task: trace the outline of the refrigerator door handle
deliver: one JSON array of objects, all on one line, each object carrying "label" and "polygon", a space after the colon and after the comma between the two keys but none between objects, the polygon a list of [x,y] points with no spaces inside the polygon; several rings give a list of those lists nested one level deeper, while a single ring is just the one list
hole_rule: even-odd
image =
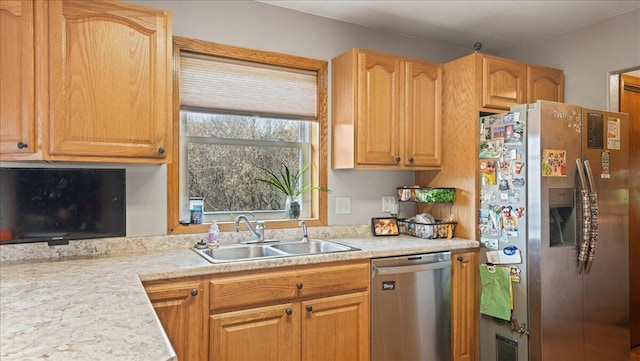
[{"label": "refrigerator door handle", "polygon": [[579,276],[584,269],[588,256],[590,239],[591,221],[592,216],[591,211],[589,197],[589,191],[584,171],[582,160],[578,157],[576,160],[577,169],[580,179],[582,189],[580,191],[582,206],[582,239],[579,247],[577,272]]},{"label": "refrigerator door handle", "polygon": [[[583,164],[580,158],[576,158],[576,164],[581,184],[581,190],[584,190],[589,191],[586,178],[585,176],[585,172],[583,166]],[[589,161],[585,161],[585,163],[587,162]]]},{"label": "refrigerator door handle", "polygon": [[590,192],[594,193],[596,192],[595,187],[595,183],[593,177],[592,171],[590,165],[589,160],[585,160],[584,163],[584,168],[586,172]]},{"label": "refrigerator door handle", "polygon": [[595,252],[598,240],[598,198],[592,172],[589,161],[585,159],[584,164],[590,189],[589,196],[589,203],[591,211],[591,222],[589,243],[585,274],[589,275],[595,256]]}]

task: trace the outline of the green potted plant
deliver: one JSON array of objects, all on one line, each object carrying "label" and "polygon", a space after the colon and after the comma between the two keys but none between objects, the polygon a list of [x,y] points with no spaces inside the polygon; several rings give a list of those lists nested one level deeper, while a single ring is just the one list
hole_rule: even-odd
[{"label": "green potted plant", "polygon": [[286,195],[285,211],[289,219],[298,219],[300,215],[300,205],[298,201],[298,197],[305,192],[315,190],[324,191],[328,191],[330,190],[324,187],[305,185],[301,185],[302,176],[307,169],[311,166],[311,162],[304,165],[296,172],[292,173],[286,164],[283,163],[278,175],[277,174],[263,167],[259,167],[268,174],[268,178],[259,178],[256,180],[271,185]]}]

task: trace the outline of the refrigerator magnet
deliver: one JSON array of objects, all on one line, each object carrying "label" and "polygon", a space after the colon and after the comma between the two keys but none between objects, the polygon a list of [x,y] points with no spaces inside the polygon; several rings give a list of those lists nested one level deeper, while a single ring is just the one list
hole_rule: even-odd
[{"label": "refrigerator magnet", "polygon": [[620,150],[620,119],[618,118],[609,117],[607,123],[607,148],[613,150]]},{"label": "refrigerator magnet", "polygon": [[566,160],[566,150],[548,149],[543,149],[542,160],[542,175],[548,177],[567,177]]},{"label": "refrigerator magnet", "polygon": [[518,283],[520,283],[521,279],[521,271],[519,267],[515,265],[510,265],[510,278],[511,282]]},{"label": "refrigerator magnet", "polygon": [[603,151],[601,154],[601,178],[604,179],[608,179],[611,177],[610,172],[610,155],[608,151]]}]

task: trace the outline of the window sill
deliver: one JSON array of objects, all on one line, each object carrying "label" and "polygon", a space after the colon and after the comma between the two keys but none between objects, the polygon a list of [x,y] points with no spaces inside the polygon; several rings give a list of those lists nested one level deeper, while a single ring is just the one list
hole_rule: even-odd
[{"label": "window sill", "polygon": [[[304,220],[308,227],[318,227],[327,225],[317,218],[303,218],[305,219],[288,220],[290,219],[272,220],[265,221],[266,229],[267,231],[271,229],[278,229],[299,228],[299,220]],[[179,224],[178,227],[169,230],[168,235],[207,233],[211,223],[204,223],[202,224],[191,224],[187,225],[183,224]],[[221,232],[230,232],[234,231],[234,223],[230,221],[226,222],[218,222],[219,228]],[[240,228],[245,229],[245,225]]]}]

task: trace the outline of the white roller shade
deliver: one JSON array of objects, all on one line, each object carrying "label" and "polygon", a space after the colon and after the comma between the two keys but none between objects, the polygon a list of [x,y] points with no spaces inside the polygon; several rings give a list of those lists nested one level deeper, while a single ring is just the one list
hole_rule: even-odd
[{"label": "white roller shade", "polygon": [[183,52],[180,61],[180,105],[189,108],[199,108],[259,115],[281,116],[291,118],[317,120],[317,84],[315,72],[291,69],[248,62],[244,62]]}]

